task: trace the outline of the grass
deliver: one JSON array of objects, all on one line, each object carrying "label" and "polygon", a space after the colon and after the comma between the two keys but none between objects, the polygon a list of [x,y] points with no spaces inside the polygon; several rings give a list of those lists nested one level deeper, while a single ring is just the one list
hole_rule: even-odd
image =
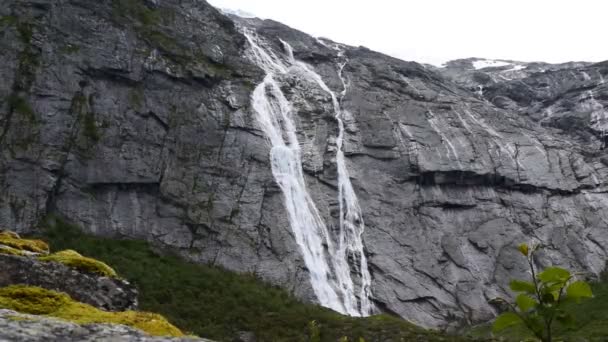
[{"label": "grass", "polygon": [[139,299],[142,310],[160,313],[181,329],[200,336],[220,341],[230,341],[242,331],[254,332],[257,341],[310,341],[310,322],[315,321],[320,333],[320,341],[335,341],[344,336],[349,337],[350,341],[359,341],[360,336],[368,341],[465,341],[457,337],[448,337],[439,333],[422,329],[399,318],[383,315],[360,319],[347,317],[315,305],[302,303],[283,290],[266,284],[251,275],[236,274],[219,268],[191,263],[173,255],[155,252],[147,243],[140,241],[104,239],[83,234],[75,227],[56,219],[54,224],[48,223],[43,237],[55,249],[75,249],[84,254],[104,261],[121,275],[136,285],[140,293]]}]

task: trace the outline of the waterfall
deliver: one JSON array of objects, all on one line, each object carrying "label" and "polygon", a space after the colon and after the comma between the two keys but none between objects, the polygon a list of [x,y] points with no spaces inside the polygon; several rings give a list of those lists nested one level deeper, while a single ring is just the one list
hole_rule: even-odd
[{"label": "waterfall", "polygon": [[[366,316],[372,313],[371,294],[371,279],[366,260],[362,238],[364,224],[358,200],[351,183],[343,151],[344,124],[342,120],[342,111],[337,97],[312,68],[302,62],[295,60],[291,46],[282,41],[288,56],[279,57],[254,34],[245,28],[244,33],[250,45],[248,57],[266,72],[265,80],[256,87],[252,96],[252,105],[260,125],[271,145],[270,159],[273,174],[283,193],[291,228],[310,274],[312,287],[321,305],[352,316]],[[330,95],[339,130],[336,142],[337,147],[336,160],[338,175],[340,218],[339,237],[332,237],[307,190],[302,168],[300,148],[293,119],[293,108],[283,93],[276,79],[294,69],[302,77],[316,84]],[[353,269],[359,277],[358,292],[351,276]],[[349,257],[353,261],[354,269],[348,264]],[[344,65],[340,65],[339,73],[341,78]],[[346,84],[342,78],[344,89],[342,96],[346,91]]]}]

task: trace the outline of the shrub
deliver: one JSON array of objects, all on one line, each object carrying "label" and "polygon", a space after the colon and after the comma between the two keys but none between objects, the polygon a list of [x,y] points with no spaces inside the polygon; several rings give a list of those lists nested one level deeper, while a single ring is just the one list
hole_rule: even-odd
[{"label": "shrub", "polygon": [[566,326],[574,326],[574,317],[565,307],[568,302],[578,303],[584,298],[592,297],[591,287],[585,281],[575,280],[575,276],[565,269],[557,267],[547,267],[540,274],[534,264],[534,254],[539,248],[539,244],[531,248],[527,244],[522,244],[517,248],[527,259],[531,275],[531,281],[519,280],[513,280],[510,284],[511,290],[518,293],[514,305],[501,298],[495,299],[496,302],[507,304],[511,309],[497,317],[492,329],[497,332],[516,325],[523,325],[532,333],[543,342],[551,342],[553,338],[554,323],[558,322]]}]

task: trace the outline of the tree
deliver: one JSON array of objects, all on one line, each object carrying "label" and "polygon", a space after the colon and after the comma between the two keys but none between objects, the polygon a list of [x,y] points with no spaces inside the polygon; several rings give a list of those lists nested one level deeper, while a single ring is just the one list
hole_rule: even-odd
[{"label": "tree", "polygon": [[526,244],[520,244],[518,249],[527,259],[531,275],[531,281],[519,280],[511,280],[510,289],[517,293],[514,305],[501,298],[494,299],[494,301],[508,305],[509,310],[498,316],[493,325],[493,331],[498,332],[512,326],[523,325],[540,340],[544,342],[552,342],[552,330],[556,321],[567,327],[571,327],[574,323],[574,317],[564,308],[564,304],[571,302],[579,303],[584,298],[592,298],[592,292],[589,284],[582,280],[575,280],[576,274],[571,274],[568,270],[557,267],[547,267],[539,273],[534,263],[534,256],[541,245],[536,245],[531,248]]}]

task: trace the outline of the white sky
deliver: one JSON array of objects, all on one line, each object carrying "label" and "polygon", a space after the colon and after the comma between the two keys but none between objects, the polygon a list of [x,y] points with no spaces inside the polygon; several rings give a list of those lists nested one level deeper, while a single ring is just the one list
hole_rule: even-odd
[{"label": "white sky", "polygon": [[608,60],[608,1],[604,0],[381,0],[364,1],[353,0],[208,0],[216,7],[244,10],[260,17],[273,19],[315,36],[323,36],[339,42],[357,46],[361,45],[402,59],[437,64],[456,58],[477,57],[531,61],[562,62],[574,60],[581,61],[597,61]]}]

